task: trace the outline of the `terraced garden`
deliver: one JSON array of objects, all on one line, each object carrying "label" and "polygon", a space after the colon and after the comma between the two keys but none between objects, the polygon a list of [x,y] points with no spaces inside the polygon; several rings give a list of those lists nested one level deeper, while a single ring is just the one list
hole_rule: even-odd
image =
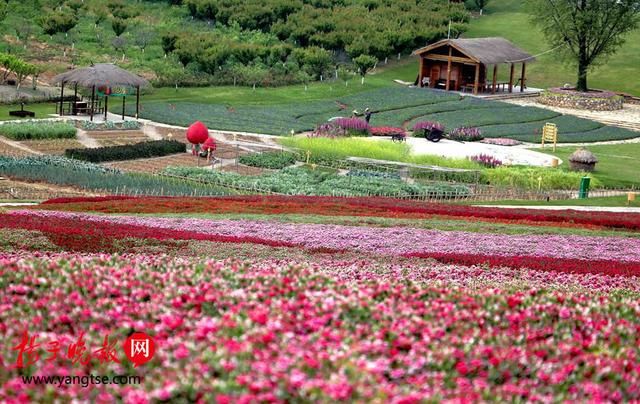
[{"label": "terraced garden", "polygon": [[205,104],[190,102],[145,102],[141,117],[164,123],[187,126],[199,119],[211,128],[277,135],[288,135],[291,131],[300,132],[312,130],[319,124],[334,116],[350,116],[353,110],[363,111],[367,106],[375,112],[370,122],[374,126],[404,126],[410,130],[415,122],[424,120],[441,122],[448,129],[464,126],[475,126],[480,128],[485,137],[505,137],[530,142],[538,142],[541,129],[547,122],[557,123],[560,133],[559,142],[564,143],[628,139],[640,136],[637,132],[604,125],[595,121],[564,115],[541,108],[516,106],[501,102],[471,98],[434,90],[402,87],[398,86],[363,92],[330,100],[268,106]]}]

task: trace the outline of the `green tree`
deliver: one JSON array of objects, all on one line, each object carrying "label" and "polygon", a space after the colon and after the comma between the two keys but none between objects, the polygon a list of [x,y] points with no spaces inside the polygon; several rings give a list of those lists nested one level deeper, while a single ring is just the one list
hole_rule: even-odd
[{"label": "green tree", "polygon": [[96,27],[103,22],[107,18],[108,14],[108,12],[105,6],[101,4],[97,4],[96,6],[91,9],[91,16],[94,23],[94,28],[98,28]]},{"label": "green tree", "polygon": [[153,64],[153,68],[160,85],[172,84],[177,92],[180,84],[184,81],[187,76],[186,70],[179,65],[174,59],[172,63],[172,59],[157,61]]},{"label": "green tree", "polygon": [[267,69],[263,66],[258,64],[251,64],[240,67],[240,73],[243,79],[247,84],[252,85],[254,92],[257,84],[263,81],[267,78],[269,73]]},{"label": "green tree", "polygon": [[162,48],[165,54],[165,57],[174,51],[176,47],[176,42],[178,38],[178,35],[174,33],[167,33],[163,35],[162,34],[161,41]]},{"label": "green tree", "polygon": [[481,16],[483,13],[483,11],[489,1],[490,0],[474,0],[474,4],[477,9],[479,10]]},{"label": "green tree", "polygon": [[67,8],[63,8],[60,10],[45,10],[44,16],[39,19],[39,22],[45,34],[52,36],[57,33],[64,33],[65,35],[78,24],[78,18],[74,13]]},{"label": "green tree", "polygon": [[608,56],[614,53],[624,42],[626,34],[637,28],[640,9],[640,0],[528,0],[534,20],[541,28],[551,45],[559,48],[560,52],[573,64],[577,65],[577,91],[588,91],[587,73],[592,67],[604,62]]},{"label": "green tree", "polygon": [[348,81],[353,77],[353,73],[343,66],[339,66],[337,70],[337,74],[338,78],[339,79],[345,83],[345,86],[348,86]]},{"label": "green tree", "polygon": [[364,79],[366,75],[377,63],[377,59],[372,56],[368,55],[361,55],[353,59],[353,64],[357,67],[358,71],[361,76],[361,84],[364,84]]},{"label": "green tree", "polygon": [[115,17],[111,20],[111,25],[114,32],[117,37],[121,36],[126,30],[128,26],[128,24],[126,20],[121,18]]},{"label": "green tree", "polygon": [[319,78],[332,64],[332,56],[330,52],[319,47],[312,46],[302,51],[297,52],[296,57],[305,68],[305,70],[315,78]]},{"label": "green tree", "polygon": [[6,18],[8,11],[8,4],[5,2],[0,2],[0,21],[2,21]]}]

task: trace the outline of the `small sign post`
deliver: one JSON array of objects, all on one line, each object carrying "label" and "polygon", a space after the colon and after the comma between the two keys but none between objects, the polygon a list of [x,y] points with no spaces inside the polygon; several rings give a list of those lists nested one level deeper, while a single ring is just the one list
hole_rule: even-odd
[{"label": "small sign post", "polygon": [[546,123],[543,128],[542,135],[542,147],[544,148],[546,142],[553,142],[553,150],[555,153],[556,148],[558,132],[557,125],[552,123]]}]

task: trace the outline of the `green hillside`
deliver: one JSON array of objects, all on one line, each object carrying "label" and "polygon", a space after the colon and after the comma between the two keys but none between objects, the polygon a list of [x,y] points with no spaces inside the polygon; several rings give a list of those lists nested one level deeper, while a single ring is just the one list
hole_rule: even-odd
[{"label": "green hillside", "polygon": [[[473,18],[464,37],[503,36],[532,54],[539,54],[552,48],[546,42],[540,30],[531,23],[529,15],[525,14],[522,0],[491,0],[483,16],[479,18]],[[619,51],[608,59],[605,64],[594,69],[589,76],[589,87],[624,92],[640,96],[640,81],[638,77],[640,66],[640,30],[636,30],[626,38],[626,42]],[[566,83],[574,84],[576,80],[575,69],[559,60],[557,53],[553,52],[541,56],[528,69],[529,82],[531,86],[545,88],[562,85]]]}]

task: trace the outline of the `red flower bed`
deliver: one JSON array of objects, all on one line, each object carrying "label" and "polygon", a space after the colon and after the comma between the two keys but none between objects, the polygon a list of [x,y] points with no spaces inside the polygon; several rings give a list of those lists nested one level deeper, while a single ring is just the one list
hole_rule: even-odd
[{"label": "red flower bed", "polygon": [[418,258],[431,258],[443,263],[469,266],[478,265],[488,265],[492,267],[508,267],[516,269],[530,269],[542,271],[584,274],[598,274],[614,276],[640,276],[640,263],[608,260],[586,260],[565,258],[530,256],[509,256],[439,253],[412,253],[403,255],[407,257]]},{"label": "red flower bed", "polygon": [[370,130],[371,135],[376,136],[385,136],[400,135],[404,136],[405,135],[405,131],[403,128],[399,127],[392,127],[384,126],[382,127],[372,127]]},{"label": "red flower bed", "polygon": [[528,209],[516,209],[494,208],[428,203],[387,198],[348,198],[301,196],[255,196],[235,196],[212,198],[203,198],[139,197],[133,202],[130,198],[105,200],[82,198],[76,203],[73,198],[68,198],[65,203],[46,203],[35,208],[42,209],[73,211],[91,211],[109,213],[161,213],[166,212],[181,213],[250,213],[273,214],[293,213],[335,216],[368,216],[402,218],[428,218],[434,216],[444,216],[462,218],[470,217],[497,220],[555,223],[584,225],[635,230],[640,230],[640,213],[589,212],[569,210],[555,211]]},{"label": "red flower bed", "polygon": [[243,237],[203,234],[191,231],[181,231],[133,225],[82,220],[50,217],[45,220],[39,217],[22,215],[9,215],[1,215],[0,228],[24,229],[42,232],[55,244],[68,250],[88,252],[112,252],[114,241],[130,238],[166,240],[200,240],[231,243],[249,243],[265,245],[273,247],[297,247],[298,244],[280,241],[267,240],[255,237]]}]

